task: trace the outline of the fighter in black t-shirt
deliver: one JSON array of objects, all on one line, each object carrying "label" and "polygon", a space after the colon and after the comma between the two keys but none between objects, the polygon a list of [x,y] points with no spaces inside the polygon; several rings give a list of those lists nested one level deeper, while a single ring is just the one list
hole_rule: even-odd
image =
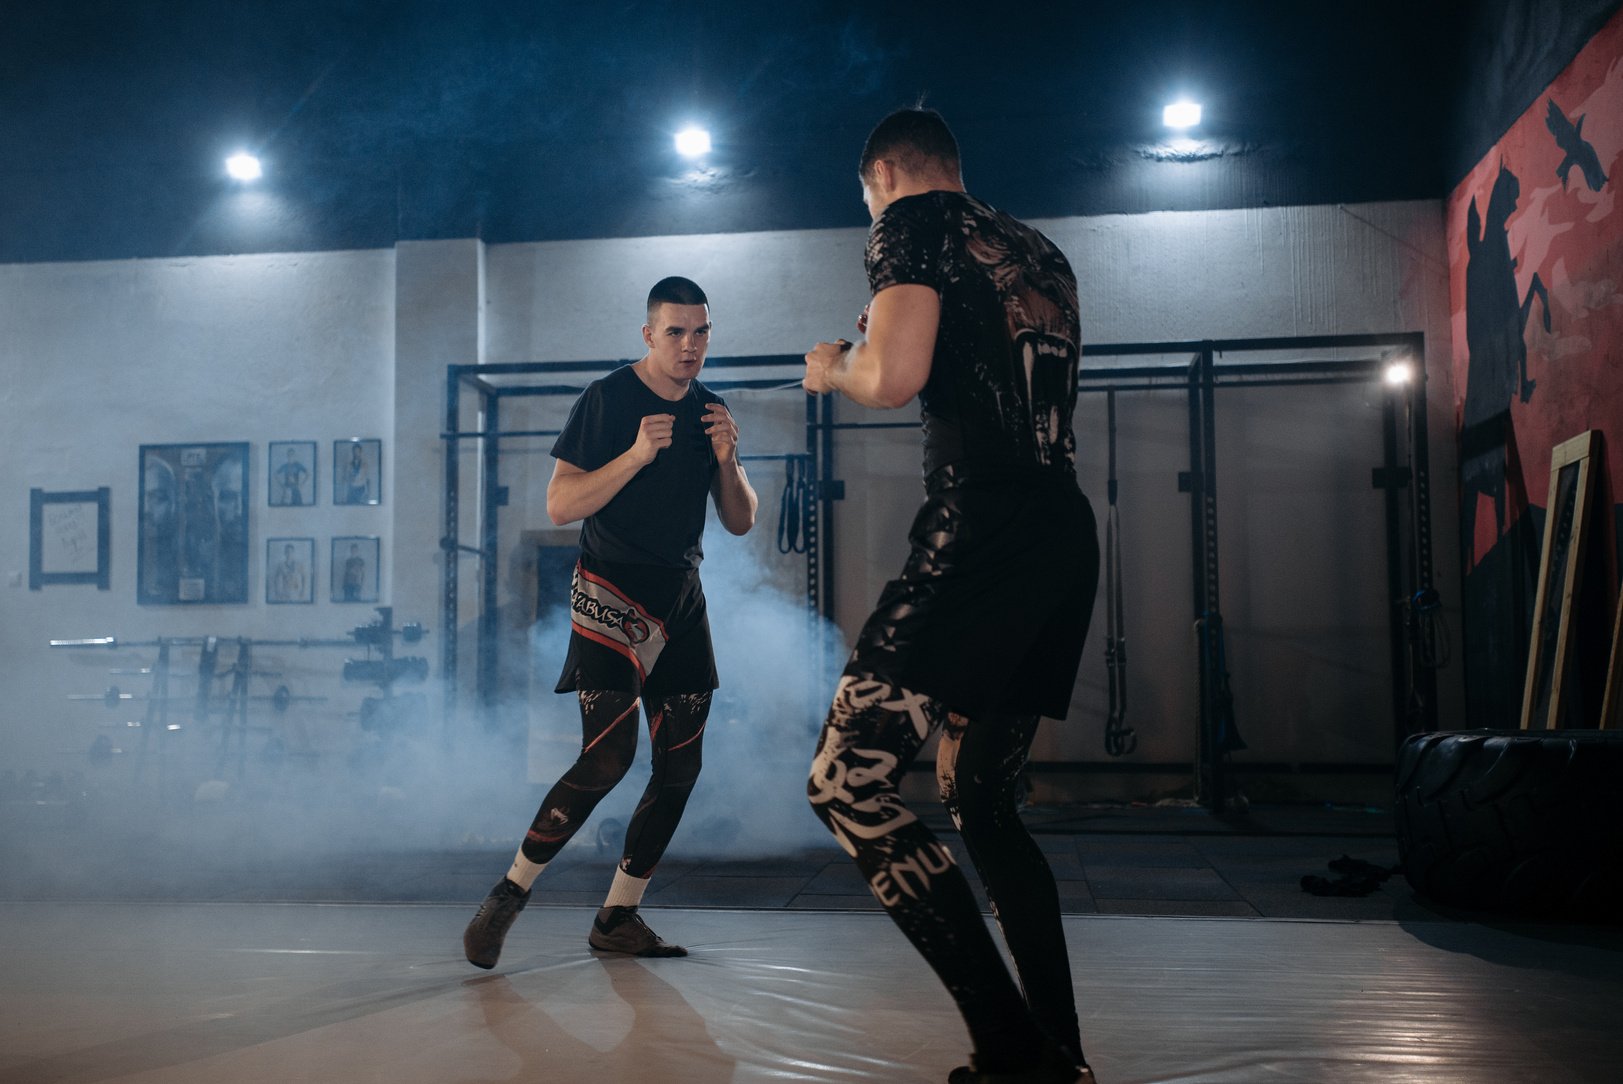
[{"label": "fighter in black t-shirt", "polygon": [[[1065,718],[1092,609],[1099,565],[1096,524],[1075,480],[1073,418],[1080,343],[1076,282],[1067,260],[1046,237],[964,192],[955,138],[933,110],[903,110],[883,120],[868,139],[858,171],[873,222],[866,257],[873,298],[859,323],[865,342],[821,343],[806,355],[808,392],[839,392],[867,407],[899,408],[917,396],[923,409],[925,498],[909,533],[910,553],[900,575],[885,586],[839,682],[807,783],[811,805],[867,877],[871,890],[946,985],[965,1019],[974,1046],[973,1065],[954,1070],[950,1082],[1092,1082],[1083,1054],[1055,882],[1046,861],[1018,818],[1019,780],[1040,716]],[[937,758],[939,790],[988,893],[1019,974],[1012,980],[953,856],[900,800],[898,781],[929,735],[943,730]]]},{"label": "fighter in black t-shirt", "polygon": [[708,346],[711,324],[706,296],[692,280],[672,276],[657,283],[649,295],[644,358],[592,383],[578,400],[552,450],[556,463],[547,494],[547,515],[559,525],[583,520],[581,554],[571,588],[571,636],[558,692],[577,691],[582,713],[582,752],[545,797],[506,877],[493,888],[464,934],[465,954],[477,967],[494,967],[507,931],[528,900],[534,880],[626,773],[635,754],[639,703],[647,715],[652,753],[652,776],[630,822],[620,866],[587,940],[594,949],[646,956],[681,956],[686,950],[659,939],[636,910],[655,868],[674,832],[701,767],[702,736],[717,678],[699,569],[708,496],[726,530],[740,536],[752,528],[758,500],[737,457],[737,426],[723,402],[697,380]]}]

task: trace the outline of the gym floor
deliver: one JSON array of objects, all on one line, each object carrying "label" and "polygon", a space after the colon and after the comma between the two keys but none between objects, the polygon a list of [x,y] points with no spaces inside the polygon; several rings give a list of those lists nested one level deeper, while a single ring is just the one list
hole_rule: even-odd
[{"label": "gym floor", "polygon": [[[0,1005],[0,1081],[164,1081],[498,1081],[942,1081],[967,1052],[967,1038],[946,995],[877,907],[844,855],[829,845],[753,859],[667,857],[644,906],[652,925],[693,952],[685,961],[599,958],[583,942],[616,856],[580,840],[546,871],[495,972],[479,972],[461,960],[459,932],[511,856],[511,847],[474,839],[457,846],[389,853],[331,847],[315,858],[270,847],[210,848],[176,861],[174,836],[104,829],[41,807],[8,803],[0,848]],[[1612,1082],[1623,1059],[1623,932],[1608,926],[1525,925],[1428,907],[1397,874],[1364,895],[1312,896],[1299,887],[1304,874],[1338,879],[1327,863],[1344,855],[1383,868],[1398,861],[1389,808],[1300,804],[1258,807],[1229,821],[1183,805],[1032,807],[1027,816],[1058,875],[1089,1057],[1103,1082]],[[221,815],[212,826],[227,839],[245,839],[243,825]]]}]

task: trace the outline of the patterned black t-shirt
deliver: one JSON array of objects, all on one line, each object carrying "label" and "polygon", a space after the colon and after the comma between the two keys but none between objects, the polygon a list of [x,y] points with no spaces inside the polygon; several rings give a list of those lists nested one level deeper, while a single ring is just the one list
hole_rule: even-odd
[{"label": "patterned black t-shirt", "polygon": [[581,550],[599,561],[696,569],[703,558],[701,539],[706,517],[706,502],[718,465],[702,419],[709,403],[726,403],[695,379],[684,399],[674,402],[661,398],[646,386],[629,364],[589,384],[576,403],[550,454],[585,471],[597,470],[633,446],[643,417],[664,412],[675,415],[672,446],[661,450],[653,462],[642,468],[604,507],[584,521],[581,534]]},{"label": "patterned black t-shirt", "polygon": [[1040,232],[962,192],[934,191],[893,201],[872,226],[865,256],[872,293],[900,284],[922,284],[940,295],[940,319],[930,376],[920,394],[924,432],[924,471],[952,463],[968,470],[1074,469],[1075,439],[1072,427],[1080,342],[1076,279],[1065,256]]}]

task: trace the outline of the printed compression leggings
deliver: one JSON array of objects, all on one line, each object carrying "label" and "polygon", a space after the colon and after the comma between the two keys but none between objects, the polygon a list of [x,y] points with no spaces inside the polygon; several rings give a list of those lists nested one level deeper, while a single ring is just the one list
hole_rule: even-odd
[{"label": "printed compression leggings", "polygon": [[[1031,1042],[1032,1021],[1080,1062],[1082,1051],[1056,885],[1045,858],[1017,816],[1021,773],[1036,729],[1036,716],[966,720],[931,699],[874,679],[842,677],[819,743],[807,790],[812,807],[866,876],[872,892],[949,989],[963,1015],[978,1052],[992,1054]],[[1019,974],[1017,989],[986,927],[974,896],[948,850],[904,804],[897,790],[900,778],[932,731],[944,729],[936,761],[941,797],[982,880]]]},{"label": "printed compression leggings", "polygon": [[[638,696],[621,691],[579,691],[582,722],[582,752],[547,794],[520,848],[531,862],[549,862],[585,822],[598,803],[623,778],[633,762],[637,744]],[[648,726],[652,750],[652,774],[629,824],[620,869],[631,877],[648,878],[670,842],[701,769],[702,738],[712,699],[711,692],[671,695],[647,704]]]}]

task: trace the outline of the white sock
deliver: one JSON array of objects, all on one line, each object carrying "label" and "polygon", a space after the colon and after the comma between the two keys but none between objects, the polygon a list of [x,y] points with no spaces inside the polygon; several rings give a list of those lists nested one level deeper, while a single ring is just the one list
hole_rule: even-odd
[{"label": "white sock", "polygon": [[649,884],[650,878],[635,878],[628,875],[622,870],[617,869],[603,907],[634,907],[638,906]]},{"label": "white sock", "polygon": [[505,878],[518,885],[521,889],[528,891],[536,879],[546,866],[546,863],[536,863],[529,860],[525,857],[521,849],[516,855],[512,865]]}]

